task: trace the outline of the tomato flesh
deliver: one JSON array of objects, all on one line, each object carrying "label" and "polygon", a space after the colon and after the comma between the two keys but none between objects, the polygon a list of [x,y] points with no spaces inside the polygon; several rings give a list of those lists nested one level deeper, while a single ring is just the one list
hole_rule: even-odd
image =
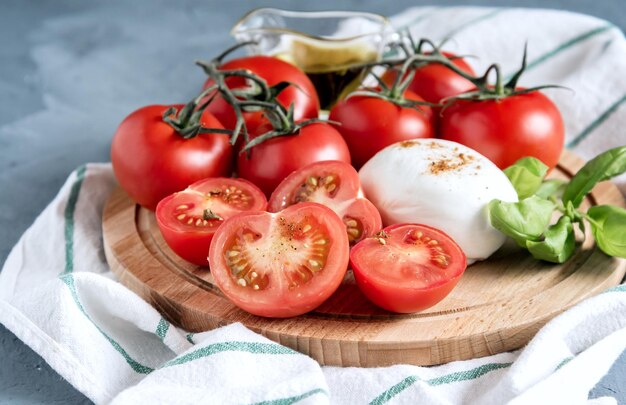
[{"label": "tomato flesh", "polygon": [[256,212],[240,214],[228,220],[218,229],[211,244],[209,258],[211,271],[218,287],[234,304],[255,315],[270,317],[287,317],[296,316],[313,310],[329,297],[339,286],[347,270],[348,256],[348,242],[340,220],[330,209],[315,203],[306,203],[290,207],[278,213]]},{"label": "tomato flesh", "polygon": [[268,209],[273,212],[279,211],[289,206],[304,202],[315,202],[331,208],[343,221],[350,244],[353,245],[364,238],[372,235],[380,230],[382,226],[382,221],[379,213],[375,206],[363,196],[358,175],[355,169],[349,164],[339,161],[321,161],[306,166],[292,173],[280,183],[270,198]]},{"label": "tomato flesh", "polygon": [[265,210],[267,204],[264,194],[254,185],[244,180],[228,178],[210,178],[193,184],[183,191],[172,194],[164,199],[157,205],[156,216],[160,231],[168,245],[177,255],[190,262],[200,266],[208,266],[207,256],[211,240],[217,228],[228,218],[245,211]]},{"label": "tomato flesh", "polygon": [[377,236],[363,240],[351,250],[350,260],[357,284],[366,297],[379,306],[392,312],[409,313],[420,311],[430,307],[442,300],[454,287],[466,268],[466,259],[462,250],[451,238],[441,231],[424,225],[410,224],[398,224],[386,228]]}]

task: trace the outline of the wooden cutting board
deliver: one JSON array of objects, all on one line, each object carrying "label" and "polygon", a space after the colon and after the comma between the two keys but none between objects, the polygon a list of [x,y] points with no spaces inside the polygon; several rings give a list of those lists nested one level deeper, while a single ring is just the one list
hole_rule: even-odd
[{"label": "wooden cutting board", "polygon": [[[564,265],[552,265],[535,260],[513,244],[507,244],[488,260],[469,267],[453,292],[437,305],[423,312],[407,315],[393,314],[374,306],[359,292],[350,271],[337,292],[318,309],[308,314],[289,319],[266,319],[249,314],[231,304],[214,284],[209,269],[192,265],[177,257],[168,247],[161,236],[153,213],[136,205],[121,189],[115,189],[106,205],[103,218],[103,232],[106,255],[112,270],[122,283],[140,295],[172,323],[192,332],[205,331],[237,321],[273,340],[310,356],[325,365],[370,367],[398,364],[432,365],[484,356],[519,348],[526,344],[547,321],[573,305],[620,282],[626,271],[626,260],[611,258],[596,249],[590,234],[578,235],[583,247]],[[626,206],[624,199],[613,183],[605,182],[596,187],[585,203],[589,205],[608,204]],[[583,165],[580,159],[566,152],[551,177],[569,178]]]}]

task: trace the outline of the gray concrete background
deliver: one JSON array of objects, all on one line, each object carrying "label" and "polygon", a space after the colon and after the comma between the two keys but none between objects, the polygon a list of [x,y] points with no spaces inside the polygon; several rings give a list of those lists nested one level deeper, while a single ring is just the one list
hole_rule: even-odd
[{"label": "gray concrete background", "polygon": [[[0,51],[0,191],[0,264],[4,261],[14,243],[56,193],[69,173],[80,164],[87,162],[108,161],[110,137],[118,123],[129,110],[108,111],[100,121],[77,122],[74,133],[66,133],[44,126],[25,134],[10,130],[19,126],[20,118],[43,110],[46,104],[44,96],[46,83],[41,80],[40,68],[46,61],[35,63],[31,49],[37,33],[50,20],[87,13],[106,13],[123,3],[112,1],[45,0],[41,1],[0,0],[0,36],[3,40]],[[135,19],[152,28],[181,22],[169,20],[168,14],[172,7],[190,15],[200,12],[209,44],[205,56],[210,56],[232,42],[227,33],[236,19],[249,9],[263,6],[307,10],[340,9],[360,10],[392,15],[412,6],[425,5],[472,5],[563,9],[593,15],[613,22],[624,30],[626,26],[626,7],[623,0],[571,0],[493,1],[483,0],[461,1],[452,0],[433,2],[399,0],[393,1],[355,0],[318,0],[310,2],[282,1],[230,1],[190,0],[173,3],[163,1],[153,2],[143,1],[127,2],[129,16],[124,21]],[[90,402],[47,365],[45,361],[0,325],[0,403],[23,404],[50,403],[86,403]],[[626,353],[591,392],[592,397],[608,395],[617,397],[621,403],[626,401]],[[183,77],[175,94],[183,99],[193,95],[203,76],[198,73]],[[84,46],[90,46],[89,40],[104,41],[110,33],[97,33],[86,39]],[[78,80],[71,84],[78,92],[90,85],[89,81]],[[200,55],[191,55],[180,63],[185,66]],[[181,26],[181,30],[192,28]]]}]

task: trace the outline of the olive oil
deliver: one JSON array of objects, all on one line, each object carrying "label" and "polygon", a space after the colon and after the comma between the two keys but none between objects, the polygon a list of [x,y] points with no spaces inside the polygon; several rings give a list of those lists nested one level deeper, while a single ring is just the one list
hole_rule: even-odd
[{"label": "olive oil", "polygon": [[334,44],[318,44],[311,41],[293,39],[288,50],[281,52],[276,56],[297,66],[304,71],[311,80],[315,87],[319,97],[322,110],[328,110],[339,100],[345,97],[350,92],[356,89],[362,81],[369,70],[358,65],[377,60],[378,54],[371,45],[360,43],[338,45]]}]

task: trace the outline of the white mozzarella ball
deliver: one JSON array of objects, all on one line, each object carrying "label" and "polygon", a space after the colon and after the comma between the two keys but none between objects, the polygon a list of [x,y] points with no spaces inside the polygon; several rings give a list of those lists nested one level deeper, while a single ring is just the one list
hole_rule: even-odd
[{"label": "white mozzarella ball", "polygon": [[518,201],[517,193],[504,173],[492,162],[474,150],[455,142],[437,139],[420,139],[400,142],[389,146],[379,152],[362,167],[359,173],[365,195],[379,210],[385,226],[398,223],[420,223],[440,229],[453,238],[466,254],[469,263],[487,258],[505,242],[505,236],[490,225],[488,218],[487,205],[493,198],[509,202]]}]

